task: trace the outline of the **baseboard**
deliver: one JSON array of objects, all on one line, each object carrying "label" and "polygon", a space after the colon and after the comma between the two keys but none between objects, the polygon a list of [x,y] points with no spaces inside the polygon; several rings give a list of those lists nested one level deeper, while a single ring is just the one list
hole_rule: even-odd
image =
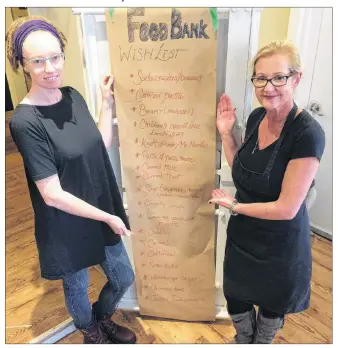
[{"label": "baseboard", "polygon": [[312,225],[311,226],[310,228],[313,233],[325,238],[331,241],[332,241],[332,234],[322,230],[322,229],[316,227]]},{"label": "baseboard", "polygon": [[69,318],[58,325],[39,336],[35,338],[28,343],[33,344],[52,344],[57,342],[77,330],[76,329],[75,325],[74,327],[73,320]]},{"label": "baseboard", "polygon": [[[119,309],[129,311],[135,311],[139,312],[139,307],[136,299],[123,299],[120,303],[118,307]],[[225,306],[216,306],[218,305],[215,306],[216,312],[216,320],[221,320],[228,319],[229,317],[229,315],[227,311]]]}]

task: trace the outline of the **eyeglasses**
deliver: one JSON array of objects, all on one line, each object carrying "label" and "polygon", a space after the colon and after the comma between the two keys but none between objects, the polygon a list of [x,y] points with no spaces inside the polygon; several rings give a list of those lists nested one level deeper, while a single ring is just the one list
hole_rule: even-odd
[{"label": "eyeglasses", "polygon": [[294,75],[294,72],[293,72],[289,75],[277,75],[269,79],[267,79],[263,77],[252,77],[251,80],[254,86],[258,88],[262,88],[266,86],[268,82],[272,82],[270,83],[275,87],[280,87],[286,85],[287,82],[290,77]]},{"label": "eyeglasses", "polygon": [[47,60],[51,63],[54,68],[59,67],[64,60],[64,53],[62,52],[63,53],[56,54],[52,56],[44,58],[36,57],[38,58],[27,58],[23,57],[24,59],[30,63],[31,63],[34,68],[44,68]]}]

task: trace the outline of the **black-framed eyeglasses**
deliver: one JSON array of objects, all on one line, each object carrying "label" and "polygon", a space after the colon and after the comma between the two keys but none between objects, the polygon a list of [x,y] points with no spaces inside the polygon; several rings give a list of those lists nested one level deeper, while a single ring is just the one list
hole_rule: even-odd
[{"label": "black-framed eyeglasses", "polygon": [[258,88],[262,88],[266,86],[269,81],[274,87],[280,87],[286,85],[287,82],[290,77],[294,75],[294,72],[290,72],[292,73],[288,75],[276,75],[273,77],[269,79],[262,77],[252,77],[251,80],[254,86]]},{"label": "black-framed eyeglasses", "polygon": [[45,67],[45,64],[47,60],[51,63],[53,67],[58,67],[63,61],[65,56],[63,51],[62,53],[55,54],[49,57],[43,58],[38,57],[36,58],[27,58],[23,57],[26,61],[30,62],[34,68],[41,68]]}]

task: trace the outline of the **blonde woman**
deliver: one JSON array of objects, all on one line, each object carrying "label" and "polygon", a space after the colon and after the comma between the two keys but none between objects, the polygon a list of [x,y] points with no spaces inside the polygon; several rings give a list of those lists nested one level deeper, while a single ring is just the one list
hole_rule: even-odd
[{"label": "blonde woman", "polygon": [[[235,197],[221,190],[213,190],[211,202],[227,207],[231,214],[227,230],[227,240],[224,264],[224,293],[227,300],[228,310],[237,333],[235,339],[235,343],[271,343],[277,332],[283,325],[285,315],[306,310],[309,306],[311,289],[310,285],[312,266],[309,219],[305,202],[305,198],[314,180],[325,145],[325,137],[322,128],[308,113],[297,106],[294,101],[294,92],[301,80],[302,75],[300,59],[297,50],[291,43],[274,41],[259,50],[253,62],[253,74],[251,80],[255,88],[256,97],[262,106],[254,110],[248,118],[245,137],[239,149],[231,133],[235,123],[235,112],[229,96],[223,95],[218,105],[217,126],[222,139],[226,159],[231,167],[234,184],[237,190]],[[259,307],[257,318],[254,305]]]}]

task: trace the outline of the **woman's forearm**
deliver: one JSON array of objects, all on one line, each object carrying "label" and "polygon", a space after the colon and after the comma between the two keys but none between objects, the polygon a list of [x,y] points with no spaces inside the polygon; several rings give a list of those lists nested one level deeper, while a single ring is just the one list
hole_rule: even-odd
[{"label": "woman's forearm", "polygon": [[46,203],[50,206],[61,210],[70,214],[86,218],[104,222],[107,222],[111,215],[111,214],[105,212],[93,206],[71,194],[61,189],[56,192],[50,197]]},{"label": "woman's forearm", "polygon": [[233,160],[236,152],[238,150],[238,146],[232,134],[231,133],[226,135],[221,135],[224,152],[226,158],[229,166],[232,167]]},{"label": "woman's forearm", "polygon": [[246,204],[240,203],[236,204],[233,210],[238,213],[241,214],[260,219],[271,220],[289,220],[293,219],[296,214],[297,214],[298,210],[297,211],[291,207],[281,203],[277,201],[262,203],[254,203]]},{"label": "woman's forearm", "polygon": [[112,141],[112,132],[113,124],[112,126],[113,110],[113,106],[114,104],[107,101],[103,101],[101,107],[98,125],[98,128],[101,134],[106,147],[108,149],[110,148]]}]

